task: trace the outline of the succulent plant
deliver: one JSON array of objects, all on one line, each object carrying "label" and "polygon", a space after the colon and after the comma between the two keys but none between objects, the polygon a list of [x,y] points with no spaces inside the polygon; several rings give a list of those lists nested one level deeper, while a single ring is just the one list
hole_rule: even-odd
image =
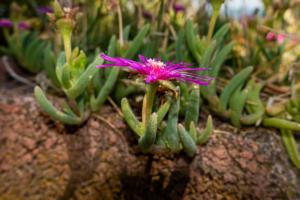
[{"label": "succulent plant", "polygon": [[[145,77],[145,81],[147,85],[146,93],[143,100],[142,117],[142,121],[139,121],[129,104],[127,98],[122,98],[121,105],[125,120],[129,126],[136,134],[139,138],[139,145],[144,152],[163,151],[175,153],[183,149],[190,157],[195,154],[197,144],[206,142],[212,131],[212,121],[210,116],[207,123],[207,127],[203,132],[197,131],[196,126],[199,115],[199,103],[194,104],[199,98],[199,87],[195,85],[194,95],[191,95],[188,104],[188,109],[186,109],[186,120],[187,128],[179,123],[180,99],[180,93],[179,88],[174,86],[169,80],[187,81],[199,85],[208,85],[212,79],[210,77],[198,75],[191,72],[207,70],[204,68],[190,68],[188,64],[180,63],[163,62],[158,59],[147,58],[143,56],[139,56],[140,62],[135,61],[119,57],[115,58],[102,54],[101,57],[110,63],[99,66],[101,68],[105,68],[113,66],[125,67],[136,72]],[[175,96],[166,95],[166,101],[159,103],[160,99],[156,97],[157,90],[161,87],[165,87],[172,91]],[[163,120],[168,113],[166,121]]]}]

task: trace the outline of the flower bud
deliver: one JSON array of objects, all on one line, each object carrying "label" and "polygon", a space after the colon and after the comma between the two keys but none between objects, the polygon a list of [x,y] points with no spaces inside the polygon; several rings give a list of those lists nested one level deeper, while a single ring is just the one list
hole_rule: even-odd
[{"label": "flower bud", "polygon": [[214,12],[218,12],[220,10],[222,3],[223,5],[224,0],[210,0],[211,5]]}]

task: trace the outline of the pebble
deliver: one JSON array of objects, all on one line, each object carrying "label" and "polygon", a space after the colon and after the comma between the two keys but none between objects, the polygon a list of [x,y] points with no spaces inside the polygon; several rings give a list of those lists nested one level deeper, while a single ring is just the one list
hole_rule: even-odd
[{"label": "pebble", "polygon": [[249,151],[245,151],[243,152],[239,155],[243,158],[247,159],[248,160],[252,160],[253,158],[253,153]]},{"label": "pebble", "polygon": [[32,139],[28,138],[23,138],[22,141],[25,147],[30,150],[34,149],[36,145],[36,141]]},{"label": "pebble", "polygon": [[251,162],[247,165],[247,167],[251,173],[256,173],[258,168],[257,169],[257,165],[256,162],[253,161]]},{"label": "pebble", "polygon": [[90,123],[90,124],[92,128],[97,128],[95,129],[100,128],[100,125],[98,121],[92,120]]},{"label": "pebble", "polygon": [[227,156],[226,149],[224,148],[217,148],[219,149],[214,149],[213,152],[214,156],[215,154],[217,158],[218,156],[219,159],[223,159],[227,158]]}]

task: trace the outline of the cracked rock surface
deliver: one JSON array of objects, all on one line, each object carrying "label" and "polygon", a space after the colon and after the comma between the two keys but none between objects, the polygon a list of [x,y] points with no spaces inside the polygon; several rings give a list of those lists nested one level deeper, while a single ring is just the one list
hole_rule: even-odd
[{"label": "cracked rock surface", "polygon": [[260,200],[287,199],[300,199],[300,174],[290,162],[281,142],[279,133],[271,129],[257,128],[245,128],[238,130],[225,123],[220,122],[215,119],[216,126],[213,135],[207,144],[199,146],[195,157],[189,159],[185,154],[169,155],[148,155],[141,153],[138,149],[135,136],[130,131],[121,118],[111,106],[105,106],[98,115],[105,119],[105,121],[93,116],[82,127],[68,127],[53,121],[43,113],[35,102],[31,89],[20,87],[11,90],[0,88],[0,200],[40,200],[72,199],[87,200],[110,199],[197,199],[203,200],[212,199],[256,199]]}]

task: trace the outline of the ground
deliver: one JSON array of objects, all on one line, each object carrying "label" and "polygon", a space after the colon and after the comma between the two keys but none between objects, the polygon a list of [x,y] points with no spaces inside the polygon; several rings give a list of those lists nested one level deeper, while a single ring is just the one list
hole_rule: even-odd
[{"label": "ground", "polygon": [[[73,127],[65,126],[58,122],[53,122],[37,105],[32,94],[33,88],[16,83],[13,79],[1,78],[0,97],[0,200],[60,200],[72,199],[76,200],[121,199],[135,200],[142,199],[176,199],[214,200],[257,199],[261,200],[282,199],[300,199],[300,173],[290,162],[281,141],[280,135],[276,130],[253,127],[237,129],[214,117],[215,129],[207,144],[199,146],[195,157],[189,158],[184,153],[169,156],[157,155],[153,156],[141,153],[138,148],[136,138],[113,107],[107,104],[100,112],[94,115],[81,127]],[[199,125],[203,126],[204,118]]]}]

